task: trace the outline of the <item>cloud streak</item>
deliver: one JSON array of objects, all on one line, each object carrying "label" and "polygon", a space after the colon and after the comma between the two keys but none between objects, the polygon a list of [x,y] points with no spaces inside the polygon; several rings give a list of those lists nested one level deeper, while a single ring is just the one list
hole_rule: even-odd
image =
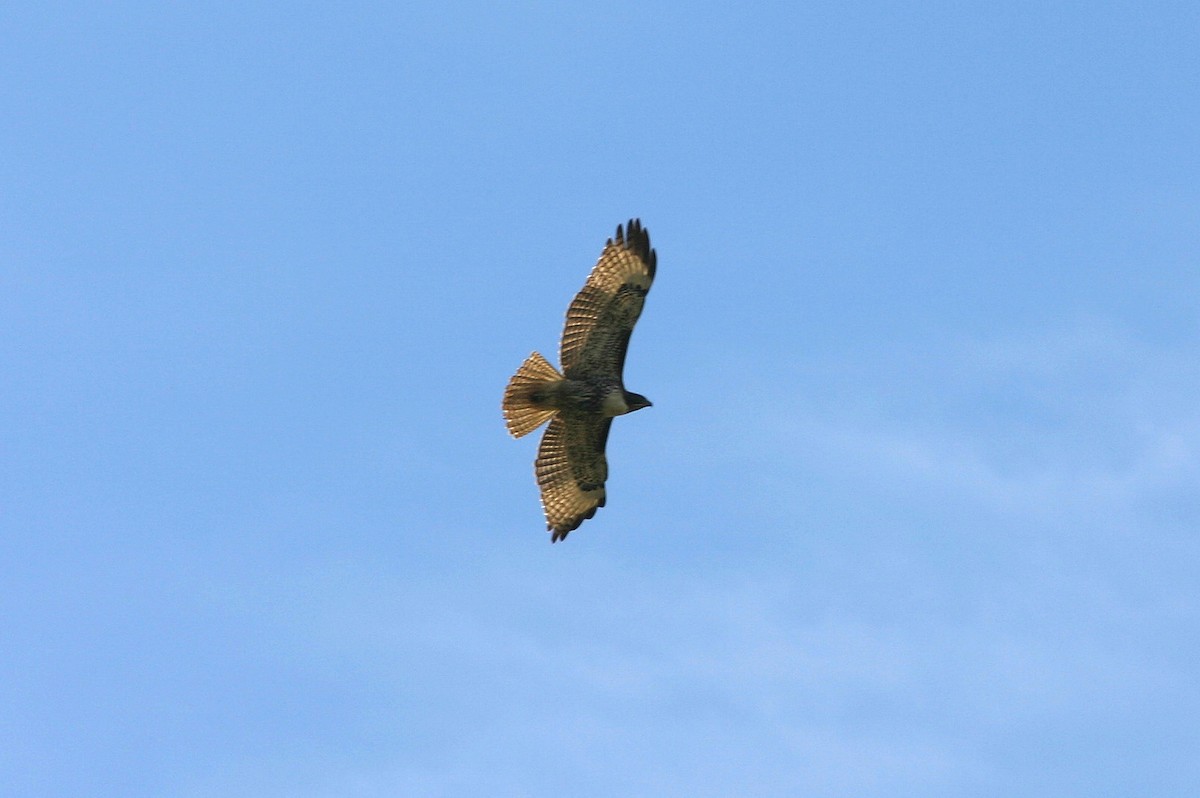
[{"label": "cloud streak", "polygon": [[1190,399],[1200,391],[1200,369],[1181,353],[1153,349],[1105,328],[1086,326],[1061,331],[1012,337],[949,349],[920,362],[888,360],[870,386],[827,375],[804,386],[800,398],[776,398],[766,413],[763,436],[773,457],[779,456],[778,434],[782,430],[787,446],[875,485],[887,483],[973,502],[989,509],[1027,518],[1111,520],[1137,513],[1148,499],[1186,499],[1200,482],[1200,416]]}]

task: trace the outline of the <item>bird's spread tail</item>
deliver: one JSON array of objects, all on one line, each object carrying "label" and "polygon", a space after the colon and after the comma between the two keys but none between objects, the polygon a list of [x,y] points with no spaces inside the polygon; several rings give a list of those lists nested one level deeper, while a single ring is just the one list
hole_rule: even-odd
[{"label": "bird's spread tail", "polygon": [[552,406],[548,406],[549,389],[564,378],[541,354],[535,352],[528,357],[508,383],[502,405],[508,431],[515,437],[526,435],[550,419],[558,411]]}]

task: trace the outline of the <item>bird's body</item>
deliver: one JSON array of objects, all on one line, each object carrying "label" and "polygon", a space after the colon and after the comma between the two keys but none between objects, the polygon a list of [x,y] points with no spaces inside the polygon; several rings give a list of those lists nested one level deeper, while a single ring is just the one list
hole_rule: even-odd
[{"label": "bird's body", "polygon": [[530,393],[530,402],[539,407],[556,409],[562,416],[575,415],[586,417],[599,416],[609,418],[629,412],[629,404],[624,395],[623,386],[617,381],[603,378],[591,379],[573,379],[565,378]]},{"label": "bird's body", "polygon": [[514,437],[522,437],[547,421],[551,423],[542,439],[535,468],[548,527],[554,541],[564,538],[606,503],[607,466],[605,447],[613,418],[651,405],[647,398],[624,389],[623,366],[630,336],[656,272],[656,255],[639,220],[631,220],[626,231],[619,225],[614,239],[610,239],[586,283],[568,309],[561,347],[562,373],[535,351],[509,381],[502,406],[508,429]]}]

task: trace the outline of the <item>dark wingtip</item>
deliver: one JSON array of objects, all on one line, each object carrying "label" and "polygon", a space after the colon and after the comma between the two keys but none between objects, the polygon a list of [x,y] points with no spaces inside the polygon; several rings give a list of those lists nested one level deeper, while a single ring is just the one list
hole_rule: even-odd
[{"label": "dark wingtip", "polygon": [[598,507],[603,507],[607,497],[603,497],[597,506],[590,508],[587,512],[577,517],[568,525],[556,527],[548,523],[546,528],[552,532],[551,542],[554,543],[560,540],[565,539],[570,532],[576,529],[586,520],[595,516]]},{"label": "dark wingtip", "polygon": [[643,227],[639,218],[631,218],[626,225],[624,236],[622,234],[622,227],[619,223],[617,230],[617,241],[626,245],[628,249],[633,250],[647,265],[650,276],[653,280],[656,272],[657,254],[651,246],[648,230]]}]

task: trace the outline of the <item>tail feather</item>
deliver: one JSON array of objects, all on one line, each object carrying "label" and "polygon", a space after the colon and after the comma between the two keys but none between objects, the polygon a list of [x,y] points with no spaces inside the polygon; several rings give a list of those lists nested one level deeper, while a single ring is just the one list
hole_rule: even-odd
[{"label": "tail feather", "polygon": [[538,401],[537,393],[548,385],[563,380],[562,376],[540,353],[534,352],[525,361],[510,380],[505,391],[502,407],[508,430],[513,437],[520,437],[531,432],[551,418],[558,410]]}]

